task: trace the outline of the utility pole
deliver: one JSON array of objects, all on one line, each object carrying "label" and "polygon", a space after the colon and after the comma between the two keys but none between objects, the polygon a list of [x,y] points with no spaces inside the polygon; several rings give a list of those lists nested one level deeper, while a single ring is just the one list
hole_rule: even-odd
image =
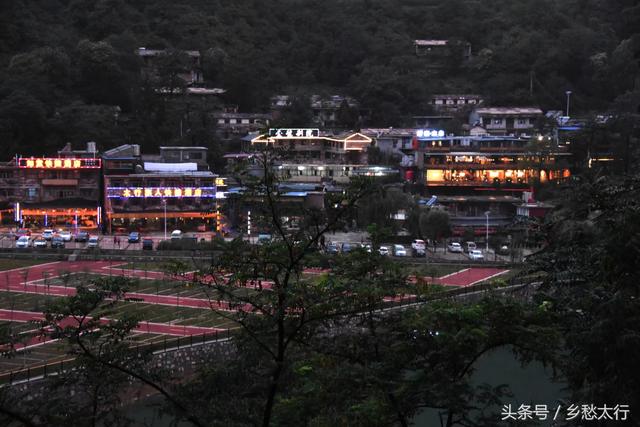
[{"label": "utility pole", "polygon": [[566,91],[565,93],[567,97],[566,108],[566,116],[569,117],[570,98],[570,96],[572,93],[572,91]]},{"label": "utility pole", "polygon": [[486,219],[486,251],[488,257],[489,247],[489,217],[490,211],[486,211],[485,213]]},{"label": "utility pole", "polygon": [[530,98],[533,98],[533,84],[534,72],[532,69],[530,72],[529,86]]},{"label": "utility pole", "polygon": [[167,214],[166,199],[162,198],[162,203],[164,211],[164,240],[168,239],[167,238]]}]

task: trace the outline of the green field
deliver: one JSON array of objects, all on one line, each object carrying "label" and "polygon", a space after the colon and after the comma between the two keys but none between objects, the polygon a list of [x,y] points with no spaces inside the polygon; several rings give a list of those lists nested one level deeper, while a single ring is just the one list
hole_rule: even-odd
[{"label": "green field", "polygon": [[0,258],[0,271],[12,270],[13,269],[27,267],[40,264],[46,263],[48,261],[44,261],[32,259],[10,259]]}]

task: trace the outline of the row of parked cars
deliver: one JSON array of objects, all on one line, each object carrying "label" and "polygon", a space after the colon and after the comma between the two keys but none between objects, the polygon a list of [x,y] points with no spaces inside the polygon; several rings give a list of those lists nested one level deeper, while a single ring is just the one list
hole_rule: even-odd
[{"label": "row of parked cars", "polygon": [[[373,251],[370,243],[354,243],[350,242],[338,243],[330,242],[324,247],[327,254],[347,253],[357,249],[363,249],[369,252]],[[380,246],[378,250],[381,255],[391,255],[399,257],[404,257],[408,256],[408,251],[403,245],[395,244],[396,245],[384,246]]]},{"label": "row of parked cars", "polygon": [[484,256],[481,250],[477,249],[475,242],[466,242],[462,244],[458,242],[450,242],[447,247],[448,251],[454,253],[467,253],[471,260],[483,260]]},{"label": "row of parked cars", "polygon": [[[79,231],[74,235],[68,230],[63,230],[45,229],[40,236],[32,236],[31,230],[27,229],[18,229],[14,235],[16,240],[16,248],[27,248],[31,247],[38,248],[65,248],[66,243],[73,241],[87,244],[87,248],[95,248],[99,247],[100,237],[91,235],[85,231]],[[142,238],[139,232],[134,231],[129,234],[127,238],[128,243],[138,243],[142,242],[142,250],[153,250],[154,246],[154,241],[150,238]],[[174,230],[171,234],[171,240],[182,239],[182,230]]]},{"label": "row of parked cars", "polygon": [[17,248],[27,248],[31,247],[38,248],[45,248],[50,245],[53,248],[64,248],[66,243],[71,241],[82,242],[86,242],[88,247],[97,247],[99,241],[96,236],[91,236],[88,232],[82,231],[78,232],[74,237],[69,230],[61,230],[45,229],[40,236],[32,237],[30,229],[19,229],[15,234]]}]

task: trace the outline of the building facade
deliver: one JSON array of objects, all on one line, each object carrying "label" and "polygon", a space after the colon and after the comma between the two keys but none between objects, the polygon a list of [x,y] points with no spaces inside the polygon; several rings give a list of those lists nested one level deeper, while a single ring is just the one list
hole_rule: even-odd
[{"label": "building facade", "polygon": [[331,133],[322,132],[318,129],[305,129],[269,129],[268,133],[259,135],[251,140],[251,146],[255,149],[270,147],[283,159],[298,163],[328,163],[337,164],[341,163],[362,164],[367,164],[367,148],[370,146],[372,139],[358,132],[349,132],[335,135]]},{"label": "building facade", "polygon": [[481,95],[467,94],[446,94],[442,95],[433,95],[431,98],[431,104],[436,111],[458,112],[468,109],[474,108],[483,103],[483,99]]},{"label": "building facade", "polygon": [[540,120],[544,119],[542,110],[536,107],[525,107],[521,108],[511,107],[493,107],[483,108],[477,108],[470,114],[469,123],[472,126],[479,126],[485,129],[489,134],[494,135],[531,136],[535,134]]},{"label": "building facade", "polygon": [[0,200],[3,204],[3,223],[8,224],[18,223],[23,226],[50,227],[96,228],[100,223],[101,195],[100,191],[101,175],[101,160],[97,152],[95,143],[89,142],[85,150],[73,150],[69,143],[54,157],[23,157],[17,156],[11,161],[0,166]]},{"label": "building facade", "polygon": [[104,171],[104,213],[107,232],[121,232],[133,230],[146,231],[163,231],[166,223],[171,230],[176,228],[186,231],[217,231],[222,227],[221,202],[225,197],[225,180],[208,170],[206,147],[160,147],[160,155],[142,155],[138,145],[124,145],[103,153]]}]

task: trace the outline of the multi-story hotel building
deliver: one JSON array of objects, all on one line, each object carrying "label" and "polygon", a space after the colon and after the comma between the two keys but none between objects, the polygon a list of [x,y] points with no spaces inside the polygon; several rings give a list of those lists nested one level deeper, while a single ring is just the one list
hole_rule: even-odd
[{"label": "multi-story hotel building", "polygon": [[163,230],[165,221],[170,230],[176,228],[186,231],[212,231],[219,230],[221,225],[220,201],[225,198],[225,180],[206,169],[206,147],[161,147],[161,154],[157,156],[148,156],[148,162],[140,153],[139,147],[134,145],[125,145],[103,153],[105,166],[104,185],[104,210],[108,232],[122,232],[132,230]]},{"label": "multi-story hotel building", "polygon": [[500,136],[460,137],[453,136],[443,137],[415,137],[413,149],[416,170],[425,172],[417,174],[427,186],[462,187],[484,188],[489,187],[500,187],[509,189],[526,188],[536,181],[543,182],[563,179],[570,175],[567,159],[570,154],[563,146],[552,147],[533,139]]},{"label": "multi-story hotel building", "polygon": [[570,176],[569,161],[570,154],[564,146],[559,146],[547,139],[533,139],[503,136],[446,136],[443,132],[435,130],[417,130],[410,146],[397,144],[397,149],[405,155],[402,167],[406,180],[418,185],[426,195],[437,196],[438,203],[447,207],[454,226],[486,226],[486,212],[489,212],[489,222],[492,227],[508,224],[516,214],[515,206],[521,199],[522,192],[530,190],[535,183],[558,182]]},{"label": "multi-story hotel building", "polygon": [[251,140],[251,147],[255,150],[270,148],[271,153],[275,156],[274,168],[278,171],[282,179],[286,181],[309,183],[334,182],[338,184],[345,183],[355,176],[385,176],[397,173],[396,169],[368,165],[368,158],[367,151],[372,141],[370,137],[358,132],[349,132],[336,135],[324,132],[317,129],[270,129],[268,133],[257,136]]},{"label": "multi-story hotel building", "polygon": [[480,126],[485,129],[488,134],[495,135],[530,136],[535,135],[539,120],[543,119],[543,114],[542,110],[536,107],[481,107],[474,110],[469,117],[469,124],[473,126]]},{"label": "multi-story hotel building", "polygon": [[17,156],[12,160],[0,166],[0,201],[3,205],[2,223],[38,227],[58,227],[95,228],[100,225],[101,194],[100,190],[101,178],[101,160],[97,152],[95,143],[89,142],[85,150],[73,150],[69,143],[54,157],[25,157]]}]

